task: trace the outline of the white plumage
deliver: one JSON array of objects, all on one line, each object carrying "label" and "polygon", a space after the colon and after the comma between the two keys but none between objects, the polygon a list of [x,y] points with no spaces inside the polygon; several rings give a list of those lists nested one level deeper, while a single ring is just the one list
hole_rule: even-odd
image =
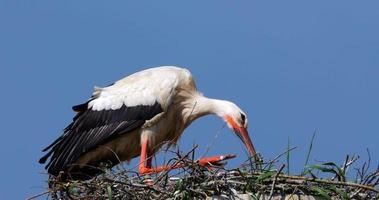
[{"label": "white plumage", "polygon": [[[96,87],[89,102],[72,107],[77,113],[72,122],[64,131],[63,135],[43,151],[49,150],[47,154],[39,160],[43,164],[50,156],[50,160],[46,167],[51,175],[58,175],[60,171],[64,172],[65,178],[80,179],[88,179],[102,172],[97,167],[103,163],[110,163],[112,167],[120,161],[129,160],[140,155],[141,159],[139,171],[143,174],[152,173],[179,166],[168,166],[155,168],[151,167],[151,156],[165,143],[175,143],[187,126],[194,120],[204,115],[214,114],[220,117],[232,128],[245,144],[251,156],[255,156],[255,151],[246,130],[247,126],[246,114],[232,102],[206,98],[197,91],[191,73],[186,69],[170,66],[164,66],[141,71],[124,78],[107,87],[101,88]],[[205,158],[198,161],[204,165],[230,158],[230,156]]]},{"label": "white plumage", "polygon": [[129,107],[140,105],[153,105],[157,101],[162,104],[166,104],[170,101],[180,80],[189,79],[191,76],[189,71],[175,67],[159,67],[157,68],[149,69],[138,72],[116,82],[111,86],[103,88],[97,88],[93,94],[93,95],[98,97],[89,103],[87,107],[97,111],[113,109],[114,110],[121,108],[122,105]]}]

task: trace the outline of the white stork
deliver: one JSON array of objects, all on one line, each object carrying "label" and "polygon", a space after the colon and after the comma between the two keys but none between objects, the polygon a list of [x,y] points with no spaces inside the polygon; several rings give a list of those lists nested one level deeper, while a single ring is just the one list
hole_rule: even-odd
[{"label": "white stork", "polygon": [[[180,166],[164,166],[152,168],[151,163],[151,158],[164,143],[175,143],[186,128],[196,119],[204,115],[213,114],[223,119],[242,141],[245,145],[250,155],[257,159],[255,151],[247,131],[248,121],[245,113],[233,103],[228,101],[206,98],[198,92],[191,74],[187,69],[169,66],[164,66],[140,71],[124,78],[107,87],[101,88],[96,87],[90,99],[82,104],[73,106],[73,110],[77,112],[72,123],[65,128],[63,134],[43,151],[49,151],[38,161],[42,164],[50,157],[49,163],[45,167],[50,174],[56,176],[63,171],[66,178],[84,180],[89,179],[101,173],[99,166],[103,163],[110,163],[112,167],[122,161],[127,161],[140,155],[139,174],[155,173]],[[203,158],[198,161],[201,165],[216,164],[220,161],[234,157],[232,154],[207,158]]]}]

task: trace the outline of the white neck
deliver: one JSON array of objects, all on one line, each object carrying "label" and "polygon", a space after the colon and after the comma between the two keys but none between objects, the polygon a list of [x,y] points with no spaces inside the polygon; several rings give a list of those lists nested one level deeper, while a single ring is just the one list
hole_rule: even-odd
[{"label": "white neck", "polygon": [[185,118],[185,124],[188,125],[193,121],[198,118],[209,114],[213,114],[218,116],[221,118],[223,118],[225,114],[225,110],[222,108],[225,108],[225,101],[221,100],[213,99],[205,97],[200,95],[195,95],[191,100],[186,102],[185,109],[183,110]]}]

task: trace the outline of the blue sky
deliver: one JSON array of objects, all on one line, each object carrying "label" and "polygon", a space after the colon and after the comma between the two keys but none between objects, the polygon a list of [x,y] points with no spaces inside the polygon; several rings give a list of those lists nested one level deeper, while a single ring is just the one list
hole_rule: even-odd
[{"label": "blue sky", "polygon": [[[0,0],[0,39],[1,129],[0,199],[19,199],[44,191],[46,178],[43,167],[36,162],[42,154],[40,150],[61,134],[61,130],[70,122],[74,114],[71,110],[71,106],[85,101],[90,95],[94,85],[105,86],[131,73],[148,67],[164,65],[184,66],[192,71],[199,88],[206,96],[235,101],[248,115],[250,125],[249,130],[258,151],[266,158],[272,158],[284,151],[289,137],[291,146],[297,146],[291,157],[293,172],[299,171],[303,166],[309,141],[315,129],[319,129],[314,146],[312,161],[343,161],[346,154],[358,154],[366,158],[366,148],[370,148],[373,163],[378,165],[379,61],[379,22],[378,1],[349,1],[345,0],[308,2],[302,1],[185,1],[70,1],[34,1]],[[246,159],[246,154],[239,140],[227,128],[221,129],[223,124],[217,117],[209,116],[196,121],[183,135],[180,144],[183,151],[189,150],[194,143],[199,144],[199,155],[210,147],[208,154],[234,153],[239,156],[228,164],[229,168],[237,166]]]}]

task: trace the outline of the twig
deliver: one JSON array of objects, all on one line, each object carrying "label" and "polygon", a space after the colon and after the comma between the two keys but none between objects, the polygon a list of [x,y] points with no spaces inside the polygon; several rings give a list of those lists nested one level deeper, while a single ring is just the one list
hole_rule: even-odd
[{"label": "twig", "polygon": [[293,147],[289,149],[285,149],[287,150],[277,156],[266,164],[266,166],[262,169],[266,169],[266,167],[271,165],[272,164],[281,157],[291,151],[297,148],[298,147]]},{"label": "twig", "polygon": [[268,200],[271,200],[273,196],[275,185],[278,177],[282,170],[284,169],[285,165],[283,164],[276,174],[273,181],[271,188],[270,195]]},{"label": "twig", "polygon": [[48,190],[46,191],[41,193],[28,198],[25,200],[31,200],[39,197],[50,193],[52,191]]}]

